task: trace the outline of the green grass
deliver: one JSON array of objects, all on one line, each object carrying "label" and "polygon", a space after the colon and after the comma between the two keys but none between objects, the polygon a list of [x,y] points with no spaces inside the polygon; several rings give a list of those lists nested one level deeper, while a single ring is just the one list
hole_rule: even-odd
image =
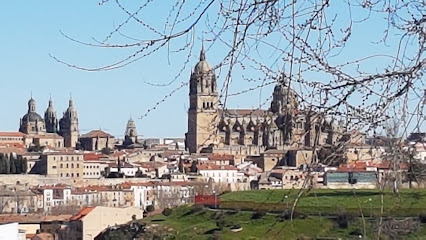
[{"label": "green grass", "polygon": [[[349,212],[360,215],[360,209],[362,209],[364,215],[379,215],[381,206],[381,195],[378,190],[325,190],[315,189],[303,194],[298,203],[297,207],[297,211],[307,214],[335,214],[344,209]],[[293,202],[298,194],[298,190],[255,190],[251,191],[244,191],[227,193],[221,196],[221,207],[225,208],[254,209],[262,209],[270,211],[280,211],[292,206]],[[385,192],[383,196],[384,206],[384,214],[388,216],[410,216],[417,215],[421,212],[426,211],[426,190],[413,190],[402,190],[398,197],[389,191]]]},{"label": "green grass", "polygon": [[[296,219],[292,221],[286,220],[282,222],[278,221],[277,214],[266,214],[262,219],[250,219],[253,213],[248,211],[230,212],[216,212],[211,210],[205,209],[195,212],[191,211],[191,206],[183,206],[173,209],[173,213],[167,217],[162,214],[139,220],[149,225],[156,224],[165,228],[172,228],[172,234],[175,239],[211,239],[213,236],[213,231],[217,228],[214,216],[218,214],[223,214],[227,225],[220,233],[221,239],[297,239],[302,236],[309,238],[322,237],[331,237],[345,239],[355,239],[351,232],[363,231],[363,226],[360,218],[356,218],[352,220],[348,228],[344,229],[338,228],[334,220],[317,217],[308,217],[304,219]],[[421,239],[421,237],[426,235],[426,228],[424,226],[417,232],[405,237],[401,236],[401,239]],[[369,239],[374,239],[374,231],[367,221],[366,231]],[[244,229],[240,232],[234,233],[229,228],[237,223]]]}]

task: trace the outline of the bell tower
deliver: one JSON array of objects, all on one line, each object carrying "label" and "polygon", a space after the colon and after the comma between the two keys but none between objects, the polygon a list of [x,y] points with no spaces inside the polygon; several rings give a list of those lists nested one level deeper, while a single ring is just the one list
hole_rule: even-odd
[{"label": "bell tower", "polygon": [[78,117],[77,112],[74,106],[72,98],[70,98],[68,107],[62,118],[59,122],[60,128],[60,133],[64,138],[64,143],[65,147],[68,147],[75,148],[78,141],[79,134],[78,121]]},{"label": "bell tower", "polygon": [[206,60],[206,56],[203,45],[200,54],[200,58],[193,71],[192,71],[190,79],[188,121],[188,131],[186,135],[186,147],[190,153],[195,153],[215,142],[216,136],[216,128],[218,120],[218,98],[216,76],[213,70]]}]

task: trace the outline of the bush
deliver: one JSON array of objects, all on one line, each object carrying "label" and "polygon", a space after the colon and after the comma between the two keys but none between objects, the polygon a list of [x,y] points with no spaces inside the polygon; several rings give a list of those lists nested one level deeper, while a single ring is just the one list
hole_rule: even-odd
[{"label": "bush", "polygon": [[192,213],[198,212],[203,210],[204,208],[204,206],[200,204],[197,204],[193,205],[193,206],[191,210]]},{"label": "bush", "polygon": [[421,214],[420,212],[419,219],[421,223],[426,223],[426,212],[422,212]]},{"label": "bush", "polygon": [[339,211],[336,221],[337,223],[340,228],[348,228],[349,224],[349,216],[347,212],[341,211],[340,213]]},{"label": "bush", "polygon": [[216,221],[216,225],[218,229],[223,230],[223,229],[226,225],[226,221],[224,219],[220,219]]},{"label": "bush", "polygon": [[153,212],[155,209],[156,208],[152,205],[148,205],[146,208],[146,211],[149,212]]},{"label": "bush", "polygon": [[220,219],[225,218],[225,214],[222,212],[215,212],[211,217],[211,219],[217,220]]},{"label": "bush", "polygon": [[169,208],[165,208],[162,212],[163,215],[166,216],[170,216],[173,212],[173,210]]},{"label": "bush", "polygon": [[254,212],[251,218],[254,219],[260,219],[266,215],[266,211],[264,210],[256,210],[258,211]]}]

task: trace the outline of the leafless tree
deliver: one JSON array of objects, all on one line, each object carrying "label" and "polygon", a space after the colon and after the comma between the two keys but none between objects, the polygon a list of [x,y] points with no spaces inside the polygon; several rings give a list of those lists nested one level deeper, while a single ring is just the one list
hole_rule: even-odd
[{"label": "leafless tree", "polygon": [[[130,4],[123,0],[103,0],[99,5],[112,4],[126,17],[101,40],[95,39],[91,42],[84,42],[63,33],[66,38],[79,44],[122,51],[124,55],[121,60],[97,67],[86,67],[52,56],[57,61],[68,66],[86,71],[107,71],[121,68],[145,59],[163,49],[167,50],[168,61],[175,56],[173,63],[181,66],[174,79],[167,83],[156,82],[150,84],[160,86],[174,86],[172,91],[157,102],[140,117],[145,117],[176,92],[188,86],[187,77],[183,74],[190,66],[191,57],[200,44],[197,38],[202,37],[208,52],[213,51],[219,60],[214,68],[223,82],[220,94],[220,105],[225,109],[231,97],[252,92],[272,84],[282,84],[295,90],[300,101],[300,107],[311,112],[321,113],[312,118],[331,115],[344,122],[345,128],[361,130],[375,136],[388,133],[402,138],[412,130],[420,130],[424,121],[424,108],[426,96],[424,76],[426,63],[425,54],[426,27],[425,2],[413,0],[404,1],[394,0],[383,1],[361,0],[350,1],[310,0],[290,1],[268,0],[231,0],[169,1],[151,0]],[[150,6],[161,3],[165,8],[155,19],[165,27],[154,24],[146,13],[153,10]],[[322,161],[332,162],[341,157],[344,142]],[[306,181],[294,202],[293,211],[297,206],[298,198],[312,185]],[[398,130],[386,124],[394,116],[398,116],[400,124]],[[398,143],[394,142],[391,148],[395,156],[403,156]],[[264,108],[270,98],[260,98],[258,109]],[[314,157],[321,149],[317,137],[314,143]],[[231,85],[249,86],[237,92],[232,92]],[[364,31],[372,26],[379,26],[381,33]],[[143,30],[142,37],[134,32],[126,32],[133,27]],[[375,51],[359,51],[353,48],[373,48]],[[403,159],[393,160],[395,170]],[[315,164],[315,156],[310,164]]]}]

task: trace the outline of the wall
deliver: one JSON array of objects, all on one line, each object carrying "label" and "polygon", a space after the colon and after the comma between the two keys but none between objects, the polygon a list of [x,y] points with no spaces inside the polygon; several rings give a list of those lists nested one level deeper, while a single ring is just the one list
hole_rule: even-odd
[{"label": "wall", "polygon": [[83,225],[83,240],[92,240],[102,231],[109,226],[124,224],[132,220],[132,216],[135,214],[137,219],[143,219],[143,211],[136,207],[120,208],[101,207],[97,207],[82,219]]},{"label": "wall", "polygon": [[6,224],[0,225],[0,240],[23,240],[21,239],[20,238],[18,226],[18,223],[8,223],[10,224]]}]

